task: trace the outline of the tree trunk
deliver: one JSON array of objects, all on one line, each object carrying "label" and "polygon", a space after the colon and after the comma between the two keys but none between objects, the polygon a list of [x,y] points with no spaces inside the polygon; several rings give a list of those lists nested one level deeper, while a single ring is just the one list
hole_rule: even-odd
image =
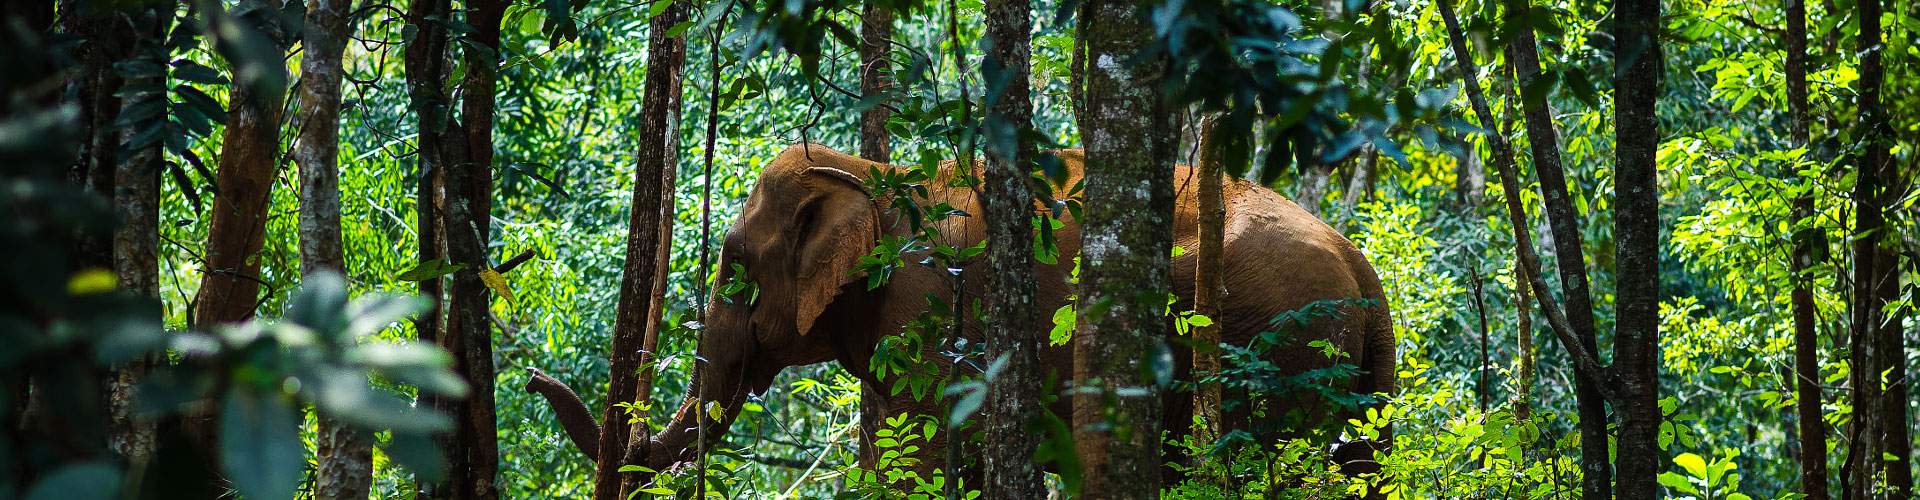
[{"label": "tree trunk", "polygon": [[[1796,229],[1789,258],[1793,286],[1790,297],[1794,321],[1794,375],[1796,391],[1801,492],[1810,500],[1829,499],[1826,448],[1826,428],[1822,418],[1823,395],[1820,385],[1817,325],[1818,321],[1811,276],[1806,273],[1814,265],[1813,254],[1816,241],[1812,229]],[[1805,0],[1786,0],[1787,44],[1785,68],[1786,87],[1792,123],[1790,133],[1793,144],[1811,151],[1810,134],[1811,123],[1806,76],[1807,53]],[[1816,211],[1812,190],[1807,190],[1792,200],[1794,227],[1813,223]]]},{"label": "tree trunk", "polygon": [[668,35],[669,28],[687,18],[691,6],[678,1],[650,21],[647,71],[645,79],[626,257],[612,343],[612,370],[606,407],[602,419],[594,495],[596,499],[623,499],[623,475],[617,470],[629,460],[645,463],[647,425],[629,426],[625,409],[615,406],[651,394],[650,371],[646,385],[642,387],[640,373],[647,370],[657,342],[660,280],[664,280],[667,240],[671,233],[671,195],[678,162],[674,148],[682,90],[682,75],[686,54],[685,37]]},{"label": "tree trunk", "polygon": [[[1855,191],[1856,231],[1854,242],[1854,365],[1855,416],[1858,452],[1853,454],[1862,463],[1855,467],[1852,487],[1861,493],[1857,498],[1868,498],[1882,474],[1895,499],[1912,490],[1910,433],[1907,416],[1905,354],[1898,316],[1889,316],[1885,306],[1900,299],[1901,270],[1896,239],[1888,235],[1887,215],[1897,207],[1906,188],[1893,161],[1890,149],[1894,136],[1882,98],[1885,73],[1881,21],[1883,6],[1880,0],[1860,1],[1858,49],[1861,54],[1859,104],[1867,139],[1858,170]],[[1861,411],[1873,407],[1868,414]]]},{"label": "tree trunk", "polygon": [[453,274],[448,306],[446,347],[454,354],[456,367],[473,390],[457,407],[452,465],[457,479],[448,494],[464,499],[490,500],[498,497],[498,446],[490,307],[491,293],[482,273],[493,273],[487,251],[490,235],[492,140],[501,20],[507,4],[501,0],[470,0],[467,4],[467,22],[473,29],[463,52],[466,70],[461,86],[460,126],[454,129],[465,136],[451,134],[445,180],[445,237],[448,261],[467,266]]},{"label": "tree trunk", "polygon": [[[447,230],[444,220],[446,173],[453,159],[449,157],[449,136],[453,129],[445,87],[450,63],[447,57],[449,35],[443,24],[434,22],[429,18],[446,18],[450,9],[447,0],[420,0],[410,4],[407,17],[416,34],[406,47],[404,59],[410,106],[416,117],[418,135],[416,150],[419,163],[418,190],[416,196],[416,226],[419,261],[421,265],[445,259]],[[420,282],[419,293],[433,302],[433,306],[416,317],[415,324],[419,340],[445,345],[451,340],[446,329],[444,279],[435,277]],[[422,498],[449,498],[455,495],[453,486],[464,471],[453,464],[454,453],[442,451],[450,458],[447,477],[438,482],[420,481],[418,496]],[[458,418],[459,412],[451,399],[422,395],[419,404]],[[450,450],[453,444],[443,435],[436,438],[443,450]]]},{"label": "tree trunk", "polygon": [[[322,272],[346,273],[341,239],[338,152],[343,52],[351,26],[351,0],[313,0],[308,4],[298,98],[302,115],[293,155],[299,169],[300,201],[300,256],[303,277]],[[314,495],[318,499],[367,499],[372,471],[372,436],[324,414],[319,418],[316,442],[318,467]]]},{"label": "tree trunk", "polygon": [[1522,421],[1531,418],[1532,406],[1531,391],[1534,379],[1534,370],[1533,319],[1531,315],[1530,305],[1532,292],[1525,268],[1516,261],[1514,268],[1515,284],[1516,327],[1518,350],[1518,388],[1514,398],[1514,413]]},{"label": "tree trunk", "polygon": [[1082,227],[1084,243],[1078,312],[1081,316],[1074,338],[1076,384],[1086,389],[1073,397],[1075,446],[1083,464],[1083,496],[1090,498],[1152,498],[1159,493],[1161,482],[1160,410],[1163,389],[1155,382],[1155,371],[1172,367],[1148,362],[1172,357],[1162,338],[1170,326],[1163,312],[1171,289],[1170,261],[1174,193],[1170,175],[1175,153],[1173,117],[1158,80],[1166,63],[1162,59],[1134,57],[1150,43],[1154,32],[1144,9],[1130,1],[1102,0],[1089,2],[1080,23],[1088,52],[1084,132],[1087,160]]},{"label": "tree trunk", "polygon": [[205,252],[204,274],[195,301],[193,324],[201,329],[250,319],[259,301],[260,265],[257,256],[265,241],[266,210],[277,171],[281,111],[284,104],[279,100],[263,95],[237,80],[232,86],[228,119],[223,135],[217,178],[220,191],[213,204]]},{"label": "tree trunk", "polygon": [[[1219,116],[1203,120],[1199,150],[1197,199],[1199,244],[1197,249],[1193,303],[1194,313],[1212,318],[1213,324],[1193,328],[1194,343],[1191,374],[1196,381],[1215,375],[1221,369],[1220,350],[1220,322],[1219,307],[1225,298],[1223,253],[1225,216],[1224,195],[1224,144],[1216,138]],[[1202,382],[1196,388],[1193,398],[1193,408],[1201,422],[1201,436],[1206,440],[1218,439],[1222,433],[1221,408],[1223,402],[1221,385],[1217,382]]]},{"label": "tree trunk", "polygon": [[[60,23],[63,31],[83,38],[85,43],[78,45],[75,56],[80,66],[74,83],[83,133],[77,160],[70,171],[70,181],[104,200],[114,198],[114,175],[116,170],[120,138],[119,129],[112,126],[121,108],[121,99],[116,95],[122,86],[122,79],[112,64],[127,57],[132,46],[132,33],[116,27],[117,13],[103,12],[106,6],[95,3],[60,2]],[[112,235],[109,231],[77,231],[75,243],[75,269],[113,269]]]},{"label": "tree trunk", "polygon": [[1851,367],[1849,381],[1854,410],[1851,432],[1853,436],[1846,467],[1851,472],[1845,497],[1853,499],[1871,499],[1883,464],[1882,428],[1881,373],[1885,369],[1877,327],[1885,320],[1879,285],[1889,273],[1881,268],[1879,240],[1884,229],[1884,215],[1880,201],[1885,166],[1889,162],[1878,121],[1881,115],[1880,91],[1884,75],[1880,43],[1880,13],[1882,5],[1878,0],[1860,1],[1858,49],[1861,56],[1858,97],[1860,115],[1866,122],[1867,143],[1857,168],[1853,197],[1856,220],[1852,244],[1853,276],[1852,320],[1850,325]]},{"label": "tree trunk", "polygon": [[1659,407],[1658,362],[1660,281],[1658,257],[1661,227],[1656,159],[1660,138],[1655,109],[1664,67],[1662,49],[1658,40],[1661,9],[1659,0],[1622,0],[1616,3],[1615,114],[1616,149],[1615,198],[1616,275],[1615,374],[1619,377],[1617,409],[1620,419],[1617,454],[1617,494],[1622,498],[1654,498],[1660,493],[1655,476],[1667,468],[1666,453],[1655,443],[1663,416]]},{"label": "tree trunk", "polygon": [[1028,0],[988,0],[986,4],[986,42],[989,47],[983,67],[987,104],[985,130],[987,157],[982,201],[987,235],[987,256],[990,267],[985,320],[989,363],[1005,365],[989,382],[985,412],[984,479],[983,491],[990,498],[1027,499],[1047,496],[1042,470],[1031,460],[1042,436],[1035,425],[1041,413],[1045,379],[1038,354],[1046,339],[1034,297],[1036,288],[1033,280],[1034,194],[1029,182],[1037,152],[1028,132],[1033,127],[1030,89],[1031,7]]},{"label": "tree trunk", "polygon": [[[1538,175],[1545,215],[1550,226],[1565,304],[1566,317],[1583,348],[1592,353],[1598,353],[1597,331],[1584,256],[1584,242],[1579,217],[1569,192],[1551,109],[1544,93],[1527,91],[1541,74],[1535,33],[1527,21],[1531,7],[1528,0],[1507,0],[1507,24],[1515,27],[1510,49],[1518,82],[1530,149]],[[1596,386],[1599,382],[1584,374],[1575,373],[1575,390],[1581,424],[1583,499],[1612,498],[1609,458],[1606,403]],[[1534,290],[1544,299],[1548,294],[1541,288]]]},{"label": "tree trunk", "polygon": [[[151,126],[143,123],[127,127],[114,127],[119,139],[106,147],[117,153],[113,171],[113,203],[118,221],[113,233],[112,247],[113,267],[122,288],[150,297],[158,297],[158,261],[159,177],[162,166],[162,142],[158,140],[139,147],[133,142],[141,129]],[[136,417],[134,390],[140,381],[160,359],[150,355],[115,366],[108,394],[109,424],[108,445],[128,461],[130,470],[139,471],[146,466],[154,451],[155,436],[153,423]],[[157,8],[134,8],[123,14],[130,23],[137,44],[158,43],[171,24],[173,12]],[[127,78],[126,85],[164,83],[157,77]],[[137,100],[124,100],[119,111],[124,114]]]},{"label": "tree trunk", "polygon": [[[1501,134],[1489,134],[1490,144],[1504,193],[1509,220],[1514,236],[1516,255],[1537,301],[1554,334],[1573,359],[1576,376],[1597,380],[1608,377],[1607,369],[1598,362],[1594,349],[1590,349],[1577,336],[1569,318],[1573,313],[1561,310],[1558,303],[1551,299],[1546,283],[1541,277],[1539,259],[1533,248],[1528,222],[1519,192],[1520,184],[1510,146]],[[1440,0],[1435,7],[1440,9],[1471,105],[1483,129],[1499,130],[1481,92],[1474,63],[1450,0]],[[1583,495],[1590,499],[1611,499],[1611,495],[1596,495],[1595,490],[1607,490],[1610,485],[1603,480],[1592,481],[1595,474],[1605,477],[1608,461],[1606,428],[1607,422],[1603,414],[1599,419],[1581,418],[1583,436],[1590,432],[1598,434],[1601,438],[1596,442],[1583,438],[1583,471],[1587,480],[1583,485]],[[1583,404],[1603,404],[1603,398],[1611,396],[1605,384],[1590,385],[1598,392],[1590,397],[1575,395]],[[1561,265],[1563,270],[1572,265],[1563,258]],[[1581,262],[1576,252],[1574,263]],[[1548,206],[1549,213],[1557,207]]]},{"label": "tree trunk", "polygon": [[[891,89],[890,57],[894,26],[894,17],[891,9],[870,1],[863,9],[861,20],[861,58],[860,87],[863,98],[870,98]],[[891,158],[890,133],[885,126],[892,113],[884,101],[862,112],[860,134],[860,157],[879,163],[889,163]],[[873,444],[877,437],[874,432],[883,426],[884,389],[862,382],[860,421],[861,436],[860,465],[870,470],[877,465],[878,451]]]},{"label": "tree trunk", "polygon": [[[889,57],[893,35],[893,13],[889,8],[871,2],[863,8],[861,19],[861,54],[860,89],[863,98],[870,98],[888,91],[891,86],[890,67],[891,61]],[[876,162],[888,163],[890,158],[890,134],[886,128],[886,123],[892,114],[889,108],[882,103],[868,108],[861,114],[860,139],[860,157]]]}]

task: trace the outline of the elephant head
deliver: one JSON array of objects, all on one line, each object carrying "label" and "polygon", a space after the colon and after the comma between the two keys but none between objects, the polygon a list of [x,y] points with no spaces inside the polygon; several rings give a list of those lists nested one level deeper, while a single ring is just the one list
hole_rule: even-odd
[{"label": "elephant head", "polygon": [[[797,145],[787,149],[766,167],[748,198],[740,216],[726,234],[699,341],[694,382],[671,422],[651,438],[646,465],[656,470],[695,458],[694,444],[702,421],[709,440],[722,436],[749,396],[765,391],[782,368],[831,360],[833,351],[820,320],[845,289],[856,280],[855,262],[872,249],[878,236],[880,211],[857,173],[875,164],[818,146]],[[752,283],[759,294],[739,293],[724,297],[720,292],[727,283]]]}]

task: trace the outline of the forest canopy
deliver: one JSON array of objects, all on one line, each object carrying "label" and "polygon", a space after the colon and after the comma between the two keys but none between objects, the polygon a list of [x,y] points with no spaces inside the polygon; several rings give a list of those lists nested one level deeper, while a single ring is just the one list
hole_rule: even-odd
[{"label": "forest canopy", "polygon": [[1920,97],[1920,4],[1910,0],[1736,2],[1721,0],[545,0],[8,0],[0,13],[0,499],[183,498],[1787,498],[1912,498],[1915,397],[1909,383],[1920,338]]}]

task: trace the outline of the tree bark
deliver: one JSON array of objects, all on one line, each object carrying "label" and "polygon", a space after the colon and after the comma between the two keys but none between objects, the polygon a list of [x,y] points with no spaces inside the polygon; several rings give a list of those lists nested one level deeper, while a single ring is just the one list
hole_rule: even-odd
[{"label": "tree bark", "polygon": [[1658,39],[1661,11],[1660,0],[1621,0],[1615,3],[1615,38],[1619,43],[1615,59],[1615,117],[1616,147],[1615,200],[1616,274],[1615,373],[1619,379],[1616,409],[1621,422],[1617,444],[1617,494],[1622,498],[1654,498],[1660,493],[1655,477],[1669,465],[1656,439],[1663,416],[1659,407],[1658,355],[1660,283],[1659,264],[1660,219],[1656,159],[1660,138],[1655,108],[1664,69],[1662,48]]},{"label": "tree bark", "polygon": [[1856,218],[1854,241],[1853,364],[1854,418],[1857,450],[1849,455],[1855,461],[1851,486],[1857,493],[1854,498],[1869,498],[1881,477],[1896,498],[1912,491],[1910,435],[1907,427],[1904,347],[1898,322],[1889,315],[1885,306],[1900,299],[1900,264],[1886,220],[1888,213],[1895,209],[1905,188],[1889,151],[1894,135],[1882,99],[1885,76],[1881,19],[1884,5],[1878,0],[1860,1],[1858,50],[1861,55],[1858,99],[1861,118],[1865,121],[1866,145],[1860,157],[1854,194]]},{"label": "tree bark", "polygon": [[[887,91],[892,87],[890,55],[894,28],[894,16],[891,10],[874,1],[864,6],[861,18],[861,60],[860,87],[863,98],[871,98]],[[860,465],[870,470],[877,465],[878,451],[873,444],[877,437],[874,432],[883,426],[883,407],[886,397],[881,388],[873,387],[863,381],[861,391],[860,432]],[[860,157],[879,163],[891,163],[890,133],[885,126],[892,113],[888,106],[877,104],[862,112],[860,135]]]},{"label": "tree bark", "polygon": [[[116,28],[117,13],[103,11],[106,7],[97,3],[60,2],[60,22],[63,31],[79,36],[86,41],[76,49],[76,59],[80,65],[74,83],[83,133],[77,160],[70,171],[70,181],[104,200],[114,198],[114,175],[116,170],[120,138],[119,130],[112,126],[122,105],[118,93],[124,82],[112,65],[131,54],[133,32]],[[75,240],[75,269],[113,269],[112,236],[110,232],[81,230]]]},{"label": "tree bark", "polygon": [[[1490,145],[1501,180],[1516,247],[1516,254],[1534,291],[1546,290],[1547,286],[1540,276],[1540,261],[1533,248],[1525,211],[1518,192],[1519,181],[1510,146],[1501,134],[1489,134]],[[1483,128],[1497,131],[1496,121],[1490,112],[1480,88],[1475,67],[1450,0],[1438,0],[1436,7],[1440,9],[1466,90],[1475,115],[1479,117]],[[1585,349],[1575,338],[1566,313],[1546,293],[1536,293],[1535,296],[1556,337],[1568,351],[1573,360],[1576,373],[1598,378],[1607,378],[1606,367],[1599,363],[1594,351]],[[1596,384],[1603,398],[1613,396],[1605,384]]]},{"label": "tree bark", "polygon": [[[300,256],[303,277],[322,272],[346,273],[341,237],[338,153],[343,51],[351,28],[352,0],[312,0],[308,3],[298,97],[302,115],[292,156],[299,168],[300,202]],[[369,494],[372,470],[372,436],[333,417],[321,414],[316,433],[317,467],[314,497],[321,499],[365,499]]]},{"label": "tree bark", "polygon": [[[1199,150],[1197,199],[1199,244],[1197,249],[1193,303],[1194,313],[1213,319],[1213,324],[1193,328],[1194,344],[1191,373],[1194,380],[1199,381],[1218,373],[1221,367],[1220,352],[1220,321],[1219,306],[1225,298],[1223,253],[1225,216],[1224,195],[1224,145],[1216,137],[1218,116],[1203,121]],[[1223,403],[1221,383],[1215,382],[1199,382],[1193,396],[1193,407],[1202,427],[1199,431],[1204,442],[1218,439],[1222,433],[1221,408]]]},{"label": "tree bark", "polygon": [[1881,373],[1885,368],[1876,326],[1884,321],[1879,283],[1889,274],[1880,269],[1879,239],[1884,228],[1884,216],[1879,201],[1884,165],[1890,163],[1878,136],[1882,130],[1878,125],[1881,85],[1884,75],[1880,49],[1880,19],[1881,3],[1877,0],[1860,1],[1858,47],[1861,57],[1858,95],[1860,116],[1866,122],[1867,142],[1857,167],[1853,196],[1856,221],[1852,242],[1853,280],[1852,314],[1850,327],[1851,365],[1849,381],[1854,409],[1851,432],[1853,436],[1846,467],[1851,473],[1848,479],[1846,497],[1853,499],[1874,498],[1873,492],[1883,465]]},{"label": "tree bark", "polygon": [[989,382],[985,412],[984,477],[983,492],[990,498],[1025,499],[1046,497],[1047,493],[1042,471],[1032,460],[1042,435],[1034,425],[1044,408],[1042,390],[1045,380],[1038,353],[1046,338],[1036,305],[1033,275],[1034,193],[1029,183],[1037,150],[1028,132],[1033,128],[1030,88],[1032,8],[1028,0],[988,0],[985,7],[987,56],[983,66],[987,103],[985,131],[987,156],[982,202],[987,235],[987,255],[990,271],[985,305],[988,362],[1005,366]]},{"label": "tree bark", "polygon": [[[449,101],[445,90],[450,61],[447,56],[449,34],[443,24],[432,22],[428,18],[445,18],[451,10],[447,0],[420,0],[410,4],[407,17],[416,34],[405,48],[404,60],[410,105],[415,114],[418,137],[416,144],[419,176],[416,197],[416,226],[419,263],[424,264],[445,259],[447,230],[444,219],[446,172],[454,159],[450,157],[450,137],[456,128],[451,122]],[[420,341],[446,345],[452,340],[446,329],[444,278],[435,277],[419,282],[419,294],[433,301],[433,306],[415,318],[416,331]],[[418,485],[420,498],[452,498],[463,470],[454,464],[455,453],[442,451],[450,459],[446,477],[438,482],[423,481]],[[458,409],[451,399],[422,395],[419,404],[458,418]],[[452,444],[446,435],[436,438],[443,450],[451,449]]]},{"label": "tree bark", "polygon": [[[868,3],[863,9],[861,20],[861,55],[860,88],[863,98],[869,98],[887,92],[891,87],[890,67],[891,61],[889,56],[892,42],[894,17],[891,9],[876,3]],[[890,134],[886,128],[886,124],[891,115],[890,108],[877,104],[862,111],[860,131],[860,157],[876,162],[888,163],[890,158]]]},{"label": "tree bark", "polygon": [[497,79],[500,26],[507,3],[501,0],[471,0],[466,4],[467,24],[475,30],[465,36],[472,44],[463,44],[466,70],[461,86],[460,125],[447,139],[451,144],[445,171],[445,240],[449,262],[467,266],[453,274],[448,306],[446,346],[455,356],[457,369],[474,391],[457,405],[453,455],[454,481],[447,494],[463,499],[490,500],[498,497],[498,445],[490,311],[491,293],[481,273],[493,273],[487,251],[490,236],[492,136]]},{"label": "tree bark", "polygon": [[[647,71],[645,77],[633,195],[627,241],[627,253],[613,334],[609,391],[601,426],[594,492],[594,499],[623,499],[623,482],[632,487],[637,475],[619,473],[620,465],[645,465],[649,430],[645,424],[629,426],[626,410],[615,405],[651,395],[650,359],[657,344],[660,282],[664,277],[667,245],[671,230],[671,195],[678,162],[674,148],[682,90],[682,76],[686,55],[686,42],[683,36],[668,36],[669,28],[687,18],[691,6],[679,0],[650,21]],[[644,385],[640,374],[647,373]]]},{"label": "tree bark", "polygon": [[1160,420],[1162,389],[1155,380],[1156,370],[1172,368],[1153,361],[1172,358],[1162,337],[1170,326],[1163,312],[1171,286],[1170,261],[1174,193],[1170,177],[1176,148],[1172,110],[1158,83],[1166,61],[1135,56],[1151,43],[1154,31],[1144,8],[1131,1],[1099,0],[1088,2],[1080,24],[1087,48],[1085,120],[1084,140],[1088,159],[1084,198],[1082,268],[1078,312],[1081,316],[1074,338],[1076,384],[1086,389],[1073,396],[1075,445],[1083,464],[1083,496],[1090,498],[1152,498],[1161,491]]},{"label": "tree bark", "polygon": [[195,300],[194,325],[203,328],[250,319],[259,300],[260,268],[257,256],[265,241],[266,209],[277,172],[282,101],[254,92],[248,85],[236,81],[232,86],[228,119],[223,135],[217,180],[220,191],[213,204],[205,254],[204,274]]},{"label": "tree bark", "polygon": [[1517,417],[1523,421],[1529,419],[1532,413],[1532,399],[1531,391],[1535,376],[1533,334],[1533,319],[1531,315],[1530,305],[1532,292],[1525,268],[1516,261],[1514,266],[1517,346],[1518,354],[1518,389],[1515,395],[1514,410]]},{"label": "tree bark", "polygon": [[[162,141],[137,147],[134,141],[142,128],[150,125],[142,123],[127,127],[114,127],[119,139],[106,147],[117,152],[113,169],[113,204],[119,224],[114,228],[112,244],[113,267],[122,288],[149,297],[158,297],[158,259],[159,177],[162,167]],[[109,426],[108,445],[128,461],[130,469],[141,470],[153,456],[155,442],[154,423],[136,417],[135,387],[159,360],[156,356],[148,355],[114,367],[108,394]],[[172,19],[172,11],[158,8],[142,7],[128,10],[123,14],[131,26],[137,44],[157,43],[167,31]],[[127,78],[126,84],[161,83],[159,77]],[[119,112],[124,113],[138,100],[122,100]]]},{"label": "tree bark", "polygon": [[[1536,38],[1529,19],[1530,0],[1506,0],[1507,24],[1513,27],[1514,36],[1509,51],[1518,81],[1528,140],[1552,237],[1568,322],[1583,349],[1591,353],[1598,353],[1597,331],[1584,254],[1584,240],[1580,220],[1569,193],[1551,108],[1544,92],[1528,92],[1541,73]],[[1597,387],[1600,381],[1581,373],[1575,373],[1575,392],[1581,424],[1582,498],[1595,499],[1612,498],[1606,404]],[[1546,288],[1534,288],[1543,300],[1550,295]]]},{"label": "tree bark", "polygon": [[[1814,266],[1813,254],[1816,241],[1812,229],[1795,229],[1789,261],[1793,285],[1790,298],[1794,323],[1794,375],[1796,391],[1801,492],[1810,500],[1825,500],[1829,497],[1827,471],[1826,435],[1822,405],[1824,400],[1820,386],[1817,323],[1818,319],[1809,269]],[[1807,81],[1806,0],[1786,0],[1787,17],[1785,75],[1791,122],[1790,134],[1793,144],[1811,151],[1810,134],[1811,123]],[[1816,210],[1811,184],[1808,190],[1795,197],[1792,202],[1795,227],[1813,222]]]}]

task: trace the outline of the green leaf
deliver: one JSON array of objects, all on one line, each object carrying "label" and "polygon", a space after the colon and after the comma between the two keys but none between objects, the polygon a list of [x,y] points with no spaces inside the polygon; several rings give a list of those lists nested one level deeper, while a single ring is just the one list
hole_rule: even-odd
[{"label": "green leaf", "polygon": [[1657,476],[1657,481],[1661,484],[1680,492],[1692,494],[1699,492],[1687,478],[1671,472],[1665,472]]},{"label": "green leaf", "polygon": [[121,484],[121,469],[109,461],[98,460],[67,465],[48,474],[32,486],[24,498],[28,500],[106,500],[118,498]]},{"label": "green leaf", "polygon": [[451,263],[444,259],[435,259],[418,263],[397,275],[396,279],[404,281],[424,281],[442,277],[465,268],[467,264],[461,263]]},{"label": "green leaf", "polygon": [[218,71],[187,59],[179,59],[172,63],[173,68],[172,76],[177,79],[197,83],[216,85],[225,85],[229,83],[227,78],[221,75]]},{"label": "green leaf", "polygon": [[1067,304],[1055,310],[1052,316],[1053,328],[1050,333],[1050,344],[1056,346],[1065,345],[1071,340],[1077,321],[1073,304]]},{"label": "green leaf", "polygon": [[245,498],[266,499],[286,499],[295,496],[306,464],[305,447],[300,438],[299,419],[291,405],[281,400],[277,394],[261,392],[241,385],[229,390],[221,406],[220,441],[224,474]]}]

